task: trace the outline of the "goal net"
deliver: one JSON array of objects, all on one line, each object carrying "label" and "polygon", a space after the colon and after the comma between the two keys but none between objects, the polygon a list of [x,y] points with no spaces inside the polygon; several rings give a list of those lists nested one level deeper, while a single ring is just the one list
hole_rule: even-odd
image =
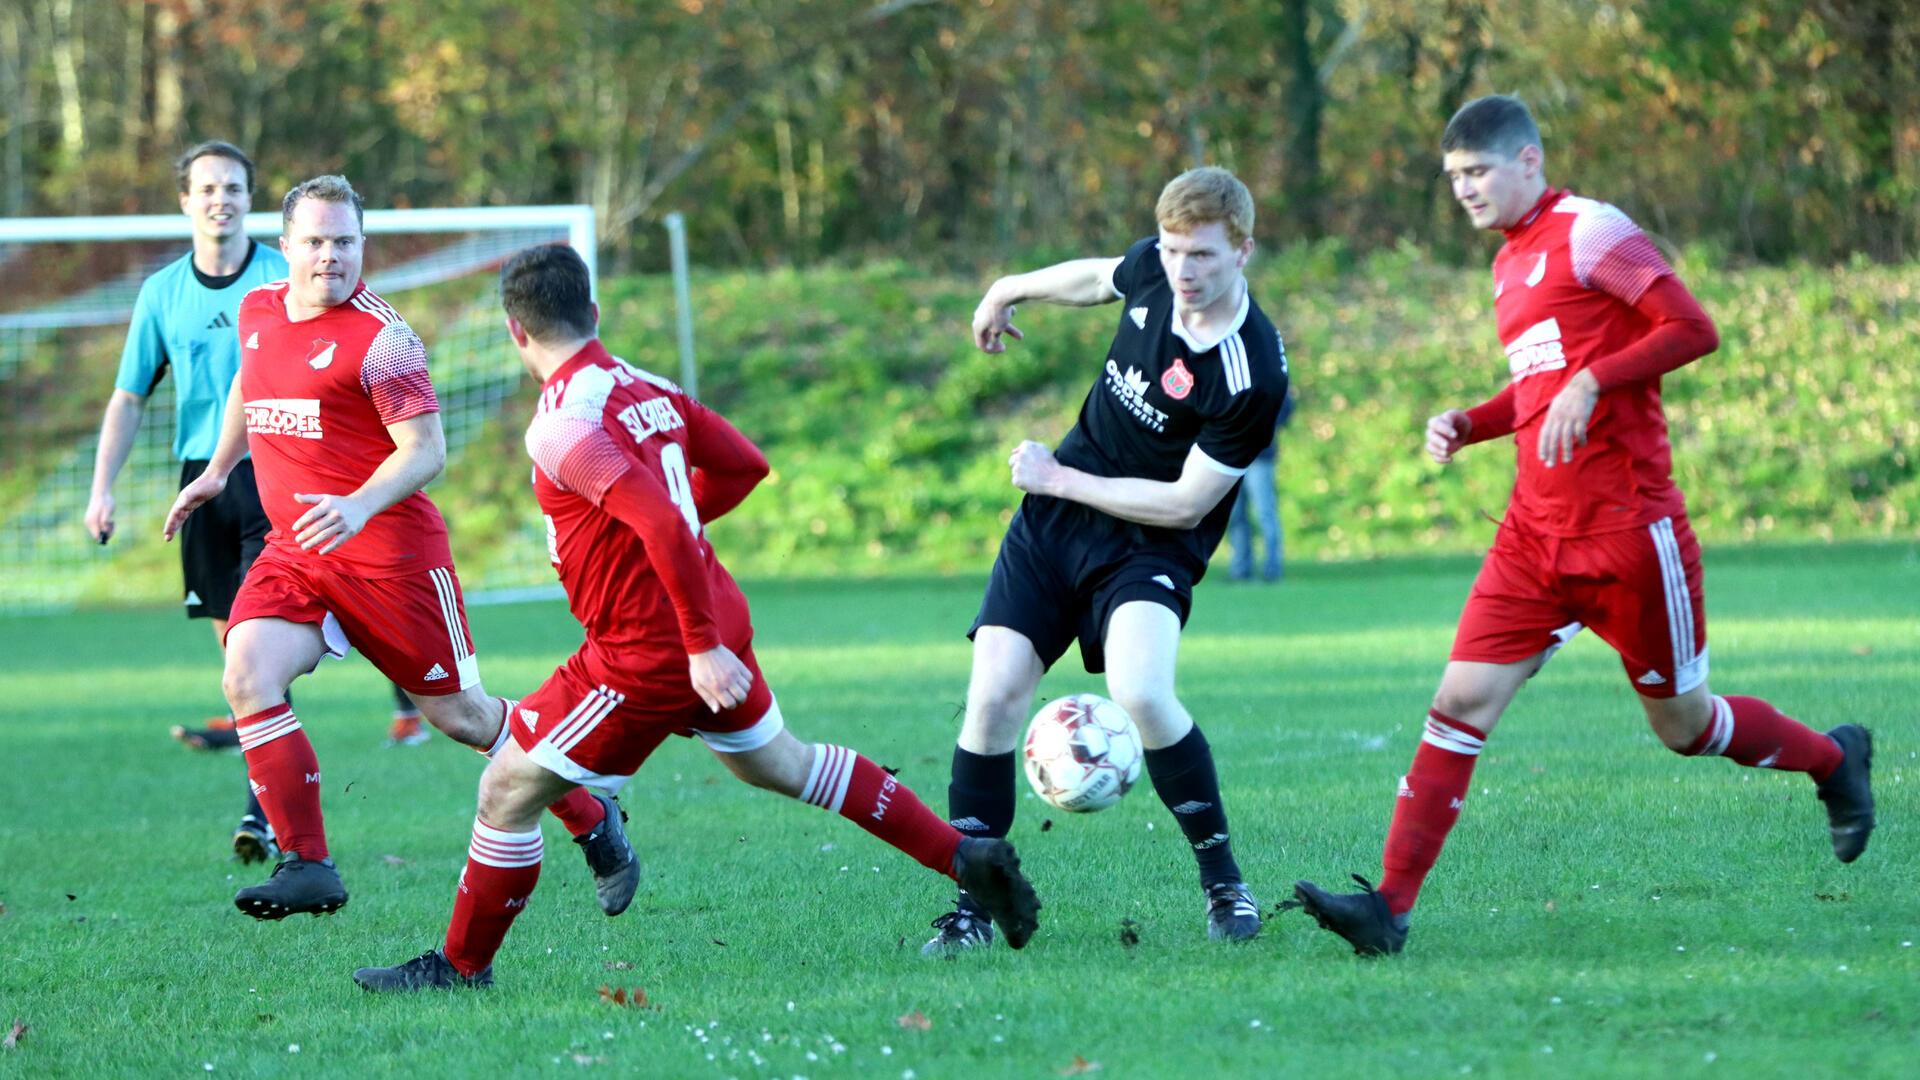
[{"label": "goal net", "polygon": [[[109,399],[134,302],[144,278],[189,250],[190,222],[180,214],[0,220],[0,506],[0,612],[57,611],[80,605],[179,602],[178,553],[159,539],[163,517],[177,491],[181,465],[172,456],[175,381],[170,375],[149,395],[138,436],[114,487],[116,532],[104,547],[91,541],[84,524],[102,415]],[[515,444],[531,404],[517,401],[522,368],[505,334],[498,302],[497,268],[511,253],[535,243],[570,242],[594,268],[593,212],[586,206],[367,211],[367,279],[409,322],[426,342],[448,447],[448,469],[430,490],[449,518],[464,586],[476,601],[552,585],[538,513],[479,495],[504,487],[498,476],[463,483],[459,459],[473,445]],[[277,212],[248,215],[248,234],[263,244],[276,243],[281,223]],[[463,533],[486,539],[485,547],[462,543]]]}]

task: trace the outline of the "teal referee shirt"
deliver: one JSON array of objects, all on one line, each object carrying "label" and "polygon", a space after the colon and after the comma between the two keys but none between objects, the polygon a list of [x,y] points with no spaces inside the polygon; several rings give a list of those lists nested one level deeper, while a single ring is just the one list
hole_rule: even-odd
[{"label": "teal referee shirt", "polygon": [[177,419],[173,451],[180,460],[209,460],[217,446],[227,395],[238,370],[241,346],[235,326],[240,302],[252,288],[288,277],[288,263],[278,250],[253,241],[245,264],[235,274],[216,278],[201,273],[193,264],[192,251],[148,277],[140,290],[118,371],[115,387],[148,398],[171,369],[173,376]]}]

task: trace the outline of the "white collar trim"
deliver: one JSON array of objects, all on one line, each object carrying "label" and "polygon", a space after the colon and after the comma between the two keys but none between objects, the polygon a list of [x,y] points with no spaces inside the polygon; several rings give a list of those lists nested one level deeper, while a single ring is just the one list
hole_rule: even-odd
[{"label": "white collar trim", "polygon": [[1227,338],[1239,332],[1247,318],[1250,308],[1250,289],[1243,280],[1242,294],[1237,312],[1230,324],[1220,335],[1211,341],[1203,342],[1191,336],[1187,330],[1176,305],[1170,315],[1169,326],[1172,332],[1190,347],[1195,354],[1206,352],[1216,347]]}]

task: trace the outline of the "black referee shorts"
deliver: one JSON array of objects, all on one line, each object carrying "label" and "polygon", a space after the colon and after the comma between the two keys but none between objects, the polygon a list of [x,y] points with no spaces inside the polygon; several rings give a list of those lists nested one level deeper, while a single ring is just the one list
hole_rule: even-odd
[{"label": "black referee shorts", "polygon": [[[180,546],[185,608],[189,618],[228,619],[236,592],[262,548],[270,527],[260,501],[251,460],[242,460],[230,475],[222,493],[190,514],[181,528]],[[205,471],[208,461],[190,460],[183,463],[181,485],[182,489]]]},{"label": "black referee shorts", "polygon": [[1065,501],[1028,497],[1016,513],[1001,546],[979,613],[968,633],[970,640],[982,626],[1003,626],[1026,635],[1049,670],[1077,638],[1086,671],[1104,672],[1104,636],[1113,610],[1131,601],[1157,602],[1175,612],[1183,628],[1191,610],[1194,575],[1182,553],[1143,543],[1134,531],[1105,514]]}]

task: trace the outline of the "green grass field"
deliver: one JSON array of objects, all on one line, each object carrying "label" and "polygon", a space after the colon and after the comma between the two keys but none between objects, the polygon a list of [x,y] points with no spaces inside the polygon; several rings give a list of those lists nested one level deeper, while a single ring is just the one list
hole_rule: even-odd
[{"label": "green grass field", "polygon": [[[440,941],[466,844],[480,759],[442,739],[411,751],[379,748],[388,703],[377,675],[359,659],[327,666],[294,692],[323,764],[331,841],[354,899],[338,917],[256,924],[231,908],[230,893],[260,875],[224,858],[242,795],[241,760],[180,750],[164,731],[215,706],[218,668],[205,629],[167,611],[0,620],[0,728],[7,736],[0,813],[0,1036],[15,1020],[29,1027],[0,1057],[0,1076],[573,1075],[928,1078],[1071,1075],[1078,1057],[1108,1076],[1434,1075],[1909,1075],[1920,1029],[1920,867],[1912,831],[1920,708],[1920,546],[1710,549],[1707,584],[1715,688],[1764,696],[1820,727],[1855,719],[1876,728],[1880,830],[1861,862],[1836,864],[1807,780],[1673,756],[1651,738],[1610,650],[1584,635],[1523,693],[1478,768],[1475,792],[1418,910],[1408,954],[1389,962],[1361,961],[1294,912],[1245,947],[1208,944],[1191,857],[1148,786],[1102,815],[1067,817],[1026,798],[1013,837],[1047,906],[1031,947],[930,962],[917,952],[948,887],[845,821],[738,785],[694,743],[668,743],[624,794],[647,875],[633,909],[615,921],[598,914],[583,865],[553,823],[542,886],[498,958],[493,992],[374,999],[349,982],[354,966],[401,961]],[[1450,559],[1295,566],[1280,587],[1203,584],[1184,648],[1181,692],[1219,754],[1238,857],[1269,911],[1294,878],[1377,873],[1379,845],[1474,563]],[[762,662],[796,732],[861,748],[941,808],[979,580],[751,583]],[[472,611],[488,687],[524,694],[579,640],[557,603]],[[1047,695],[1101,687],[1071,657],[1042,687]],[[645,1009],[603,1001],[601,986],[645,989]],[[1139,924],[1138,945],[1121,944],[1122,919]]]}]

